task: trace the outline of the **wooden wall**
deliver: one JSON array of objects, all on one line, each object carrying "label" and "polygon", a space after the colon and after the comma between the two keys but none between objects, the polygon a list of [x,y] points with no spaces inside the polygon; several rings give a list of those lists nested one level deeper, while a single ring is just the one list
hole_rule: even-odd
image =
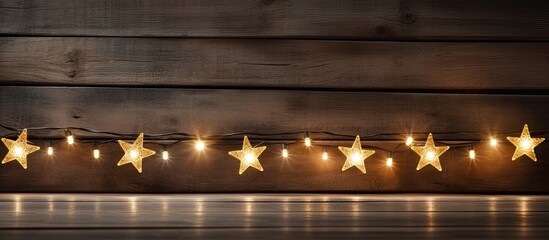
[{"label": "wooden wall", "polygon": [[[458,134],[439,134],[434,136],[444,140],[477,140],[498,133],[501,142],[496,149],[483,142],[477,146],[478,158],[474,161],[467,159],[467,149],[452,149],[441,157],[442,173],[431,167],[415,171],[419,157],[411,151],[395,154],[395,167],[387,168],[384,164],[386,154],[380,152],[366,160],[366,175],[354,169],[342,172],[344,157],[336,148],[329,148],[330,161],[320,161],[321,146],[308,150],[300,144],[290,146],[291,159],[281,160],[279,146],[270,146],[260,158],[265,172],[250,170],[238,176],[238,160],[231,158],[226,151],[240,148],[237,138],[229,145],[212,145],[202,155],[195,152],[188,141],[170,149],[171,161],[165,162],[157,155],[144,160],[144,170],[141,175],[130,166],[116,167],[122,152],[117,144],[102,145],[102,159],[92,159],[90,144],[68,146],[62,142],[56,144],[56,154],[51,158],[43,151],[29,156],[29,169],[25,170],[14,162],[0,166],[0,192],[485,192],[516,192],[549,193],[549,144],[543,143],[536,149],[538,163],[524,157],[512,162],[513,145],[504,141],[505,133],[520,132],[524,123],[528,123],[533,135],[549,128],[549,115],[545,114],[549,100],[549,2],[529,0],[515,1],[476,0],[443,1],[341,0],[246,0],[242,1],[160,0],[99,1],[93,0],[5,0],[0,3],[0,123],[17,127],[72,126],[127,133],[186,132],[200,134],[247,132],[325,131],[364,135],[388,132],[462,132]],[[353,138],[313,136],[317,143],[351,146]],[[364,145],[392,148],[402,139],[364,138]],[[41,132],[41,137],[62,138],[61,132]],[[43,140],[33,139],[45,149],[46,144]],[[147,144],[158,152],[158,145]],[[79,138],[94,137],[80,133]],[[0,155],[7,153],[2,145]],[[11,133],[2,129],[2,135]]]}]

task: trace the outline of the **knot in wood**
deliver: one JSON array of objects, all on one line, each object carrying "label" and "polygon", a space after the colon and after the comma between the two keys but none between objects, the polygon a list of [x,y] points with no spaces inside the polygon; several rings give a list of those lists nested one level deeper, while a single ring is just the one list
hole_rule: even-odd
[{"label": "knot in wood", "polygon": [[410,12],[404,12],[402,13],[401,14],[401,23],[408,24],[414,23],[416,20],[416,15]]}]

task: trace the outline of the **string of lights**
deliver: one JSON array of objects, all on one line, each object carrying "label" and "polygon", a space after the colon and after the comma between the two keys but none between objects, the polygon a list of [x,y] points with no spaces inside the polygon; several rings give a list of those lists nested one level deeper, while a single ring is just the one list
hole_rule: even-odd
[{"label": "string of lights", "polygon": [[[179,143],[193,141],[196,151],[204,151],[207,145],[234,145],[234,140],[243,136],[242,150],[229,151],[229,155],[240,160],[240,174],[250,167],[264,171],[259,161],[259,156],[268,146],[281,145],[281,158],[289,158],[288,146],[302,143],[309,149],[313,144],[323,148],[322,157],[324,161],[329,159],[327,148],[336,146],[332,142],[339,142],[346,139],[355,138],[352,147],[337,146],[346,157],[342,172],[354,166],[358,168],[361,172],[366,173],[364,161],[376,152],[384,152],[387,156],[386,164],[390,168],[393,164],[393,154],[401,153],[411,149],[421,157],[416,169],[419,170],[426,166],[431,165],[442,172],[439,157],[449,149],[467,148],[470,159],[476,159],[475,145],[488,141],[490,145],[496,147],[502,134],[489,136],[488,140],[482,139],[453,140],[435,141],[433,135],[450,135],[479,134],[479,131],[439,132],[379,133],[374,134],[352,135],[323,131],[303,131],[270,133],[238,132],[210,135],[200,135],[178,132],[156,134],[132,133],[121,133],[78,127],[32,127],[21,129],[1,124],[0,127],[11,132],[1,139],[9,150],[1,164],[16,160],[26,169],[27,165],[27,155],[39,150],[39,146],[32,145],[28,138],[27,132],[54,131],[64,131],[65,138],[50,138],[33,135],[32,139],[47,141],[47,155],[53,155],[55,143],[65,141],[70,145],[77,143],[93,145],[92,152],[94,159],[100,159],[100,145],[117,142],[124,151],[124,155],[118,163],[119,166],[131,163],[141,174],[142,170],[142,159],[154,155],[155,151],[143,147],[144,142],[157,144],[162,150],[161,155],[163,160],[169,160],[168,148]],[[506,137],[516,148],[512,161],[523,155],[537,162],[534,150],[546,138],[531,138],[527,123],[521,132],[511,132],[503,134],[510,135],[521,133],[520,137]],[[373,141],[403,141],[392,149],[386,149],[378,146],[368,145],[362,145],[361,137]],[[428,135],[424,146],[418,145],[414,137]],[[253,137],[260,142],[252,146],[247,136]],[[538,135],[545,136],[549,131],[544,130],[534,132]],[[313,136],[330,136],[338,139],[325,138],[313,139]],[[88,137],[79,138],[74,132],[84,136],[92,134],[94,138]],[[13,136],[17,136],[17,140],[10,140]],[[123,141],[135,139],[133,143]],[[303,139],[294,137],[301,135]]]}]

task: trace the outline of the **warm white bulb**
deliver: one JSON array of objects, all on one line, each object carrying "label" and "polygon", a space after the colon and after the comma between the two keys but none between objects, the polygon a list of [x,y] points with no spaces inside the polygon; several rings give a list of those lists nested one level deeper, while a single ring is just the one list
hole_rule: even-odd
[{"label": "warm white bulb", "polygon": [[67,138],[68,145],[69,143],[70,145],[74,144],[74,136],[73,135],[68,135]]},{"label": "warm white bulb", "polygon": [[326,161],[328,160],[328,153],[327,152],[323,152],[322,157],[323,160]]},{"label": "warm white bulb", "polygon": [[97,148],[93,150],[93,156],[95,159],[99,159],[100,155],[100,153],[99,148],[98,150]]},{"label": "warm white bulb", "polygon": [[245,162],[248,164],[250,164],[254,162],[255,156],[253,153],[246,153],[245,156]]},{"label": "warm white bulb", "polygon": [[51,156],[52,154],[53,156],[53,147],[49,146],[47,149],[47,154]]},{"label": "warm white bulb", "polygon": [[390,167],[393,165],[393,160],[390,156],[387,160],[386,164],[389,168]]},{"label": "warm white bulb", "polygon": [[134,160],[137,159],[139,154],[138,153],[136,150],[131,150],[130,153],[130,158]]},{"label": "warm white bulb", "polygon": [[407,146],[408,146],[412,145],[413,141],[413,139],[410,135],[409,137],[407,137],[405,144]]},{"label": "warm white bulb", "polygon": [[361,157],[360,153],[356,152],[352,155],[352,159],[351,159],[354,163],[358,163],[361,159]]},{"label": "warm white bulb", "polygon": [[471,149],[469,152],[469,158],[471,159],[475,159],[476,155],[475,150]]},{"label": "warm white bulb", "polygon": [[532,141],[528,139],[524,139],[520,141],[520,144],[521,148],[525,149],[529,149],[531,147],[532,143]]},{"label": "warm white bulb", "polygon": [[14,154],[19,157],[22,157],[24,152],[24,149],[22,147],[18,146],[17,145],[14,149]]},{"label": "warm white bulb", "polygon": [[430,151],[426,153],[426,159],[429,161],[433,161],[435,157],[435,153],[431,151]]},{"label": "warm white bulb", "polygon": [[167,150],[163,150],[162,155],[163,160],[168,160],[169,158],[169,154]]},{"label": "warm white bulb", "polygon": [[282,152],[283,159],[284,158],[288,158],[289,154],[287,149],[283,149]]},{"label": "warm white bulb", "polygon": [[311,145],[311,141],[310,137],[307,137],[303,140],[305,140],[305,145],[306,147],[310,147]]},{"label": "warm white bulb", "polygon": [[195,148],[197,151],[201,151],[205,149],[205,143],[203,141],[199,140],[198,141],[197,140],[195,144]]},{"label": "warm white bulb", "polygon": [[497,140],[495,138],[491,138],[490,141],[491,146],[495,147],[496,145],[497,147]]}]

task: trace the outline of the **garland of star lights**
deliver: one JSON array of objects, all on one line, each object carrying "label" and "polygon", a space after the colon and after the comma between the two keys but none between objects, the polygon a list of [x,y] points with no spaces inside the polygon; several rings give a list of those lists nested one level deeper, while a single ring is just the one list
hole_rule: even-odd
[{"label": "garland of star lights", "polygon": [[[342,137],[354,137],[355,139],[351,147],[338,146],[338,148],[346,158],[341,171],[354,167],[366,174],[365,160],[377,151],[386,152],[388,156],[386,164],[390,168],[393,164],[393,153],[400,153],[410,149],[419,155],[419,162],[416,169],[420,170],[429,164],[438,170],[442,171],[439,157],[451,148],[469,147],[469,158],[473,160],[476,158],[475,145],[484,141],[479,140],[456,144],[443,144],[436,147],[432,132],[428,136],[424,146],[414,144],[414,139],[412,135],[424,135],[428,133],[388,133],[371,135],[367,137],[386,136],[404,136],[403,143],[399,144],[394,150],[389,150],[373,146],[367,146],[368,149],[362,149],[362,144],[359,135],[355,136],[322,131],[289,132],[268,134],[254,133],[231,133],[218,135],[200,136],[184,133],[147,134],[141,133],[136,138],[134,134],[125,134],[82,128],[59,128],[43,127],[18,129],[0,124],[0,127],[17,133],[17,140],[8,139],[9,134],[1,139],[9,151],[2,160],[2,164],[16,160],[23,168],[27,170],[27,155],[40,150],[39,146],[32,145],[27,139],[27,132],[44,130],[51,131],[64,131],[67,143],[71,145],[77,143],[93,143],[92,155],[96,159],[100,158],[100,145],[117,141],[124,152],[117,165],[121,166],[131,163],[141,174],[143,170],[142,163],[143,159],[155,155],[155,151],[142,147],[146,137],[158,142],[174,141],[169,144],[159,144],[162,148],[162,157],[165,161],[169,159],[168,147],[183,141],[193,140],[196,151],[203,151],[207,148],[204,139],[213,140],[227,140],[231,137],[243,136],[242,149],[228,152],[229,155],[239,160],[240,164],[239,174],[243,174],[249,167],[264,171],[258,157],[270,145],[281,144],[281,154],[282,158],[288,158],[289,154],[287,146],[301,142],[308,148],[312,146],[313,142],[310,134],[321,134]],[[545,140],[545,138],[532,138],[526,123],[519,137],[508,136],[507,138],[516,148],[511,159],[514,161],[521,156],[525,155],[534,161],[538,161],[533,149]],[[267,140],[252,146],[247,135],[258,137],[294,135],[303,133],[303,140],[284,141],[278,140]],[[78,139],[73,135],[73,131],[107,135],[114,138],[107,140],[87,139]],[[35,138],[39,140],[47,140],[47,154],[52,156],[54,152],[52,139]],[[334,146],[315,144],[323,147],[322,160],[326,161],[329,157],[325,148]],[[491,137],[488,142],[495,147],[498,143],[497,137]],[[121,139],[135,139],[131,144]],[[402,145],[407,147],[403,150],[399,150]],[[453,134],[451,133],[435,133],[439,134]],[[543,131],[543,135],[548,133]]]}]

